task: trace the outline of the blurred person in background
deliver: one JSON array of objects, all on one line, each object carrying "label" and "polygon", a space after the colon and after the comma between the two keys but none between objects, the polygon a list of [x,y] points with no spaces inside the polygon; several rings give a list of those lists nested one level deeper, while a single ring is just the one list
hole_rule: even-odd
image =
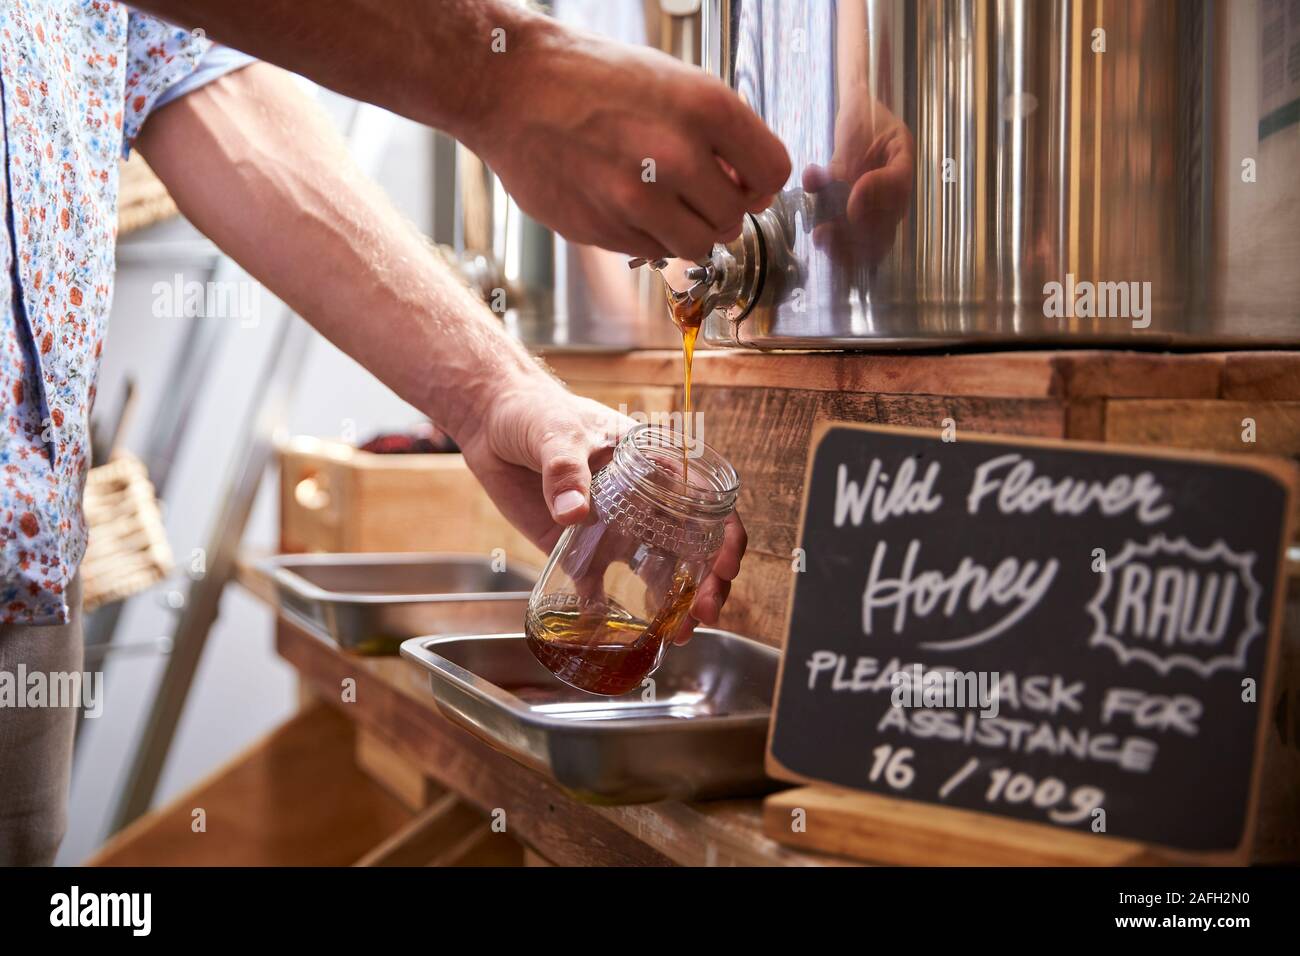
[{"label": "blurred person in background", "polygon": [[[0,103],[3,107],[0,256],[0,470],[0,673],[78,673],[83,665],[76,572],[86,544],[81,499],[89,456],[88,420],[112,295],[118,159],[136,144],[192,222],[317,329],[451,435],[502,512],[544,550],[587,512],[590,476],[629,421],[599,404],[573,395],[531,359],[427,248],[427,243],[357,171],[334,127],[284,73],[191,32],[104,0],[8,0],[0,9]],[[188,22],[209,14],[212,31],[353,96],[369,99],[452,132],[485,157],[529,212],[570,238],[640,255],[702,255],[713,242],[735,236],[745,210],[764,207],[790,173],[782,146],[723,85],[669,58],[574,32],[505,2],[462,0],[389,9],[379,0],[333,0],[307,6],[282,0],[214,2],[150,3],[150,7]],[[0,864],[51,863],[64,831],[75,716],[73,707],[8,708],[0,701]],[[716,622],[744,552],[744,531],[737,519],[682,631]],[[640,178],[643,157],[655,157],[661,175],[649,185]],[[503,52],[493,51],[496,29],[506,30]]]}]

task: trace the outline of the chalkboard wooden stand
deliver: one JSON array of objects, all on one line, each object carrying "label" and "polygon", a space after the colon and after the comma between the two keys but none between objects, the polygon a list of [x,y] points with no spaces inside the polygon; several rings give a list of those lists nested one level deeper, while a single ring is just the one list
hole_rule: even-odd
[{"label": "chalkboard wooden stand", "polygon": [[772,794],[763,803],[763,828],[766,835],[783,844],[882,864],[942,866],[1126,866],[1162,865],[1173,861],[1141,843],[1110,838],[1100,839],[1083,834],[961,810],[943,808],[824,786],[804,786]]},{"label": "chalkboard wooden stand", "polygon": [[[1277,677],[1286,580],[1285,557],[1297,472],[1290,462],[1090,443],[970,435],[946,446],[936,432],[824,421],[813,428],[798,541],[810,557],[791,604],[767,761],[770,776],[810,785],[770,796],[764,806],[764,832],[777,841],[883,863],[926,865],[1126,865],[1186,862],[1245,864],[1256,847],[1261,775]],[[882,730],[878,698],[833,693],[851,686],[808,677],[801,668],[822,654],[845,662],[863,645],[854,620],[862,605],[862,525],[876,543],[870,582],[885,550],[905,540],[956,547],[936,567],[953,567],[973,539],[1014,537],[1020,557],[1050,561],[1057,590],[999,638],[1001,650],[989,655],[983,641],[962,640],[943,648],[942,664],[959,672],[997,675],[1021,661],[1078,683],[1072,710],[1080,715],[1101,713],[1104,687],[1139,688],[1153,701],[1179,699],[1196,704],[1197,722],[1186,736],[1159,738],[1165,761],[1147,778],[1089,768],[1124,826],[1108,836],[1015,818],[1009,797],[985,814],[994,788],[957,791],[958,785],[990,764],[1016,765],[1016,757],[977,751],[953,736],[919,730],[897,751]],[[1093,607],[1113,585],[1092,583],[1099,571],[1076,557],[1104,540],[1118,569],[1135,543],[1148,539],[1163,562],[1186,554],[1199,574],[1230,556],[1266,610],[1238,602],[1239,665],[1220,652],[1218,668],[1195,668],[1204,649],[1185,638],[1176,662],[1192,676],[1176,674],[1158,644],[1134,645],[1151,672],[1124,669],[1129,659],[1097,654],[1088,632],[1096,626]],[[1023,503],[976,511],[971,475],[1008,458],[1040,468],[1042,477],[1061,474],[1132,489],[1150,482],[1164,511],[1125,517],[1118,508],[1087,521],[1082,510],[1039,509],[1029,524]],[[907,661],[928,638],[975,634],[990,620],[950,601],[941,618],[919,609],[908,621],[906,639],[886,626],[871,632],[871,649],[883,660]],[[889,512],[883,492],[874,494],[871,514],[840,506],[859,492],[843,490],[859,471],[902,492]],[[1052,780],[1064,794],[1058,761],[1020,764],[1024,782]],[[1259,680],[1259,709],[1242,705],[1234,668]],[[906,779],[876,776],[889,753],[907,757]],[[916,461],[925,462],[925,485],[908,485]],[[908,801],[872,791],[887,786],[907,791]],[[1037,812],[1061,804],[1059,796],[1034,805]],[[873,582],[866,593],[880,603]],[[1162,522],[1157,535],[1145,526]]]}]

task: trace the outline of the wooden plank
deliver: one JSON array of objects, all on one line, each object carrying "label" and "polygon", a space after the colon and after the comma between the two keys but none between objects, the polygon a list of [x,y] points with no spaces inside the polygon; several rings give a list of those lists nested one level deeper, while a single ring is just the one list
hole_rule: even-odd
[{"label": "wooden plank", "polygon": [[488,823],[482,823],[457,844],[431,862],[431,866],[472,867],[519,867],[524,865],[524,846],[506,834],[494,831]]},{"label": "wooden plank", "polygon": [[852,865],[848,862],[788,848],[764,833],[762,804],[756,800],[712,801],[693,805],[671,803],[611,808],[606,812],[623,827],[643,837],[672,848],[669,853],[678,863],[690,866],[791,866]]},{"label": "wooden plank", "polygon": [[1103,441],[1105,437],[1105,415],[1107,404],[1106,399],[1094,398],[1086,399],[1070,399],[1065,406],[1065,418],[1064,437],[1072,440]]},{"label": "wooden plank", "polygon": [[419,813],[445,795],[445,791],[424,775],[417,767],[397,753],[381,738],[363,728],[359,728],[356,735],[356,763],[367,774],[414,813]]},{"label": "wooden plank", "polygon": [[1224,357],[1223,379],[1220,397],[1226,400],[1259,401],[1300,401],[1300,352],[1270,351],[1263,352],[1227,353]]},{"label": "wooden plank", "polygon": [[[409,821],[410,812],[353,764],[354,733],[351,723],[328,708],[319,705],[300,713],[166,806],[148,814],[112,838],[85,863],[94,866],[321,866],[350,864]],[[193,831],[196,809],[204,810],[206,831]]]},{"label": "wooden plank", "polygon": [[482,814],[453,794],[445,793],[398,831],[363,856],[355,865],[361,867],[400,866],[422,866],[427,865],[454,844],[464,839],[466,835],[484,822]]},{"label": "wooden plank", "polygon": [[729,458],[741,479],[741,491],[736,505],[746,525],[751,552],[787,555],[794,544],[794,524],[797,520],[802,484],[803,462],[812,428],[822,408],[825,396],[816,392],[738,388],[709,388],[698,389],[701,438]]},{"label": "wooden plank", "polygon": [[[695,355],[695,377],[701,386],[795,389],[837,392],[956,395],[972,397],[1050,398],[1060,396],[1060,380],[1052,352],[1022,352],[943,354],[765,353],[704,350]],[[680,354],[673,350],[644,350],[621,355],[549,354],[545,358],[558,375],[572,386],[597,382],[678,385],[681,379]]]},{"label": "wooden plank", "polygon": [[1053,362],[1061,378],[1062,396],[1071,400],[1097,398],[1213,399],[1219,397],[1224,365],[1224,355],[1151,353],[1115,351],[1055,352]]},{"label": "wooden plank", "polygon": [[[764,353],[705,349],[696,355],[696,379],[701,386],[745,387],[867,393],[924,394],[993,398],[1000,397],[1075,399],[1096,398],[1153,398],[1300,399],[1300,352],[1164,353],[1111,350],[1060,350],[908,354],[804,352]],[[673,350],[646,350],[617,355],[551,354],[546,357],[559,376],[571,384],[598,383],[676,386],[680,381],[680,356]]]},{"label": "wooden plank", "polygon": [[[1233,453],[1268,454],[1300,458],[1300,402],[1252,401],[1120,400],[1109,402],[1106,417],[1106,441]],[[1255,420],[1255,439],[1253,443],[1242,441],[1245,419]]]},{"label": "wooden plank", "polygon": [[734,580],[730,595],[723,609],[720,626],[774,647],[780,647],[784,645],[787,610],[795,582],[794,557],[780,557],[750,549],[744,558],[742,573]]},{"label": "wooden plank", "polygon": [[508,835],[494,832],[481,812],[453,794],[444,794],[403,828],[360,860],[356,865],[366,867],[488,865],[520,865],[522,861],[522,847]]},{"label": "wooden plank", "polygon": [[814,786],[796,788],[768,796],[763,809],[764,832],[771,838],[787,844],[884,864],[962,866],[1095,866],[1156,864],[1162,861],[1141,844],[1104,837],[1097,837],[1009,820],[992,820],[982,814],[909,802],[876,795]]},{"label": "wooden plank", "polygon": [[573,385],[573,391],[633,417],[659,415],[679,410],[680,388],[669,385],[653,386],[649,385],[621,383],[615,384],[578,382]]},{"label": "wooden plank", "polygon": [[822,417],[838,420],[913,427],[932,428],[937,432],[944,426],[944,419],[952,419],[959,439],[963,432],[968,433],[1061,437],[1064,433],[1064,407],[1059,401],[1004,399],[959,396],[900,395],[881,393],[872,395],[839,394],[831,396]]},{"label": "wooden plank", "polygon": [[[635,383],[662,386],[680,382],[680,353],[673,350],[639,350],[614,354],[595,354],[559,351],[541,353],[542,363],[570,388],[576,390],[594,384],[620,384]],[[696,355],[697,361],[705,356],[702,350]]]}]

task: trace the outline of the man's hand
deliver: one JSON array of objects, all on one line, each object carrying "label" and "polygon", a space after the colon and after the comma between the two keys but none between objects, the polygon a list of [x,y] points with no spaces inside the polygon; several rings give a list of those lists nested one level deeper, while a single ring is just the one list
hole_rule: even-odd
[{"label": "man's hand", "polygon": [[[522,375],[493,394],[489,405],[470,418],[457,440],[470,467],[504,515],[546,553],[551,551],[566,525],[576,524],[588,515],[591,475],[608,461],[620,436],[636,422],[592,400],[573,395],[541,372]],[[730,517],[722,548],[709,575],[701,582],[691,614],[678,636],[679,643],[687,639],[696,623],[715,626],[746,547],[746,534],[738,515]]]},{"label": "man's hand", "polygon": [[792,166],[784,147],[747,105],[721,82],[665,54],[570,30],[542,17],[521,23],[512,47],[485,62],[483,108],[475,123],[458,133],[490,166],[523,209],[571,240],[637,256],[701,258],[718,242],[736,238],[746,211],[760,212],[786,183]]},{"label": "man's hand", "polygon": [[543,551],[550,552],[565,526],[581,521],[588,513],[588,494],[592,472],[607,463],[621,435],[636,423],[598,402],[576,396],[540,372],[515,376],[514,383],[506,383],[467,419],[456,439],[470,467],[506,517]]},{"label": "man's hand", "polygon": [[[134,5],[204,31],[212,38],[299,73],[344,94],[378,104],[452,134],[485,159],[526,212],[571,240],[637,256],[698,258],[739,233],[744,211],[760,212],[785,185],[792,167],[783,145],[725,84],[666,55],[570,29],[511,0],[443,0],[437,3],[395,3],[391,0],[339,0],[307,6],[296,0],[135,0]],[[654,181],[643,181],[646,160],[654,160]]]}]

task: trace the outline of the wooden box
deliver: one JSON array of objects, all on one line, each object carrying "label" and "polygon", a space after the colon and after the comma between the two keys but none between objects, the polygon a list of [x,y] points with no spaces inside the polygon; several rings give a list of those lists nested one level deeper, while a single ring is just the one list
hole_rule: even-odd
[{"label": "wooden box", "polygon": [[281,549],[286,552],[373,552],[442,551],[489,554],[501,547],[507,557],[539,568],[545,556],[502,517],[459,454],[378,455],[338,442],[297,436],[281,447],[280,518]]}]

